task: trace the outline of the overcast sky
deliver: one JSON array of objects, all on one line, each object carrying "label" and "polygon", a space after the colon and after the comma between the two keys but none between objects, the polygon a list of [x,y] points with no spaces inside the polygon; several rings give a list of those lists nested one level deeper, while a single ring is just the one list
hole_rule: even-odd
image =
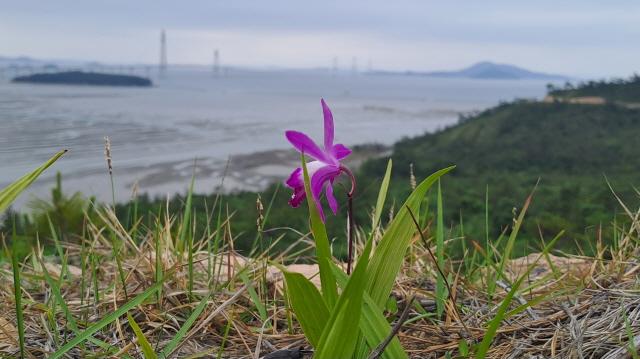
[{"label": "overcast sky", "polygon": [[375,69],[402,70],[424,70],[457,69],[482,60],[516,64],[533,70],[587,77],[625,76],[640,70],[640,1],[541,0],[531,1],[429,1],[371,0],[367,1],[241,0],[215,1],[111,0],[107,1],[37,0],[0,0],[0,56],[24,55],[39,58],[93,60],[117,63],[157,63],[159,55],[159,33],[163,27],[167,32],[169,63],[211,64],[213,48],[219,48],[223,64],[258,67],[273,66],[304,68],[331,66],[333,57],[338,57],[340,67],[349,68],[354,56],[363,69],[370,61]]}]

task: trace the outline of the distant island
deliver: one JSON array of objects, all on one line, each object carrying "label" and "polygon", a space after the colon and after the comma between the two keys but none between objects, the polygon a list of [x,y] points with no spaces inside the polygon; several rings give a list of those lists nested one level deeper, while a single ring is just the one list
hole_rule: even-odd
[{"label": "distant island", "polygon": [[50,73],[41,73],[25,76],[20,76],[12,79],[12,82],[17,83],[52,84],[79,85],[102,86],[120,86],[143,87],[148,87],[152,86],[152,81],[147,78],[130,75],[108,74],[92,72],[74,71]]},{"label": "distant island", "polygon": [[400,74],[416,76],[438,77],[445,78],[461,78],[484,79],[510,79],[517,80],[522,79],[553,80],[569,80],[570,78],[566,76],[553,74],[549,74],[530,71],[513,65],[503,64],[499,64],[485,61],[477,63],[469,67],[456,71],[442,71],[426,72],[412,71],[398,72],[376,71],[371,74],[384,75],[396,75]]}]

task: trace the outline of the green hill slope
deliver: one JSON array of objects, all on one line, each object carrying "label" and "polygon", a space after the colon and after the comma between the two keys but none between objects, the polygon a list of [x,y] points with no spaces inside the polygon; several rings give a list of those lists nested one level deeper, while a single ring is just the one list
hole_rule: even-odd
[{"label": "green hill slope", "polygon": [[[409,167],[412,162],[417,177],[421,178],[439,168],[455,163],[458,167],[443,183],[448,217],[452,225],[458,224],[461,213],[467,236],[477,240],[484,237],[485,191],[489,187],[489,204],[493,235],[501,231],[500,225],[509,225],[512,209],[520,206],[540,177],[540,183],[532,205],[526,232],[528,236],[553,235],[564,228],[567,232],[564,241],[566,247],[573,246],[574,239],[586,246],[595,236],[594,230],[600,223],[605,224],[611,221],[618,206],[606,183],[604,175],[625,198],[634,200],[633,186],[640,185],[640,151],[636,145],[640,134],[640,111],[613,105],[596,106],[561,103],[540,103],[518,102],[496,107],[443,131],[401,141],[394,146],[393,157],[396,170],[395,183],[409,183]],[[362,177],[375,178],[382,174],[382,161],[371,161],[362,170]],[[395,189],[398,195],[405,190]]]}]

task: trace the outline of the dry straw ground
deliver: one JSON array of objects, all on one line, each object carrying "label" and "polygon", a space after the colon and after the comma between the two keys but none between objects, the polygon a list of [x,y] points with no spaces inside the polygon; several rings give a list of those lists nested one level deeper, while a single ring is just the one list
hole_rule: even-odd
[{"label": "dry straw ground", "polygon": [[[83,330],[109,315],[160,280],[162,289],[128,311],[155,352],[177,357],[258,358],[280,349],[310,349],[287,304],[286,291],[274,263],[284,263],[297,256],[292,250],[268,260],[266,252],[246,259],[234,253],[228,226],[224,223],[204,241],[196,241],[191,251],[176,248],[175,219],[168,218],[148,232],[141,243],[136,243],[114,218],[104,214],[107,230],[87,222],[86,238],[75,238],[60,248],[66,260],[46,255],[38,247],[21,264],[27,357],[42,358],[48,357]],[[633,356],[640,343],[640,292],[638,288],[640,223],[637,213],[627,213],[634,219],[631,227],[621,231],[612,247],[598,246],[600,252],[594,257],[560,256],[540,253],[509,261],[502,276],[496,275],[497,268],[469,254],[463,259],[449,260],[446,267],[451,289],[444,316],[438,320],[435,315],[434,286],[437,270],[420,236],[416,236],[394,290],[397,308],[389,307],[385,314],[393,321],[397,320],[410,297],[415,298],[399,334],[400,340],[412,358],[460,357],[463,350],[480,342],[516,277],[526,276],[500,325],[487,358],[623,358]],[[93,334],[95,340],[82,342],[66,353],[66,357],[141,357],[144,346],[124,314]],[[11,266],[5,265],[0,270],[0,352],[5,358],[18,356],[18,344]],[[218,236],[221,244],[215,255],[211,255],[205,242]],[[316,270],[315,265],[297,265],[289,268],[313,276]],[[312,246],[312,242],[304,235],[298,245]],[[119,256],[125,285],[113,255]],[[114,237],[108,233],[115,233],[119,247],[114,255]],[[175,348],[165,351],[172,339]],[[490,295],[491,281],[496,291]],[[423,232],[429,238],[430,228]]]}]

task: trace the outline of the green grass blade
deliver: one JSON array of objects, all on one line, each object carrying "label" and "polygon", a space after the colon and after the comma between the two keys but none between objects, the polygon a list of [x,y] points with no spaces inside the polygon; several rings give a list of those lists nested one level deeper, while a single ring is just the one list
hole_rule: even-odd
[{"label": "green grass blade", "polygon": [[[80,332],[78,328],[77,323],[75,319],[69,310],[65,300],[62,296],[60,288],[58,284],[53,279],[50,275],[46,267],[44,261],[40,257],[36,257],[42,267],[44,279],[50,287],[53,294],[57,301],[60,305],[67,321],[69,327],[76,335]],[[106,346],[110,346],[109,345],[105,343]],[[93,338],[89,338],[90,341]]]},{"label": "green grass blade", "polygon": [[[366,291],[363,298],[364,302],[362,308],[362,316],[360,320],[360,331],[364,336],[367,345],[365,349],[369,350],[379,345],[388,336],[391,331],[391,327],[389,323],[382,313],[382,309],[378,307]],[[408,357],[396,336],[392,340],[383,353],[382,358],[387,359],[403,359]],[[337,265],[333,264],[332,269],[339,285],[343,290],[346,285],[349,278]],[[366,358],[367,352],[362,352],[363,355],[357,355],[358,358]],[[357,350],[356,354],[361,354]]]},{"label": "green grass blade", "polygon": [[185,204],[184,212],[181,224],[179,236],[179,241],[177,245],[179,253],[180,251],[181,253],[184,248],[185,243],[190,225],[191,212],[192,208],[192,196],[194,187],[195,179],[195,168],[196,164],[194,162],[194,168]]},{"label": "green grass blade", "polygon": [[315,352],[314,358],[320,359],[351,358],[356,348],[359,336],[359,325],[362,311],[363,301],[363,297],[367,283],[367,271],[373,240],[368,240],[366,245],[359,259],[357,264],[335,306],[332,308],[331,315],[324,329],[318,346]]},{"label": "green grass blade", "polygon": [[628,352],[631,356],[634,359],[639,359],[640,357],[638,354],[638,352],[634,342],[635,337],[628,317],[624,311],[623,312],[625,327],[625,331],[627,335],[629,341],[628,342]]},{"label": "green grass blade", "polygon": [[224,334],[223,334],[221,343],[219,349],[217,353],[216,359],[221,359],[223,354],[231,326],[232,321],[230,319],[228,322],[227,320],[227,324],[225,327]]},{"label": "green grass blade", "polygon": [[0,191],[0,213],[7,209],[20,193],[30,186],[40,175],[43,172],[54,163],[63,155],[68,151],[64,150],[59,152],[42,165],[30,173],[24,176]]},{"label": "green grass blade", "polygon": [[540,259],[544,257],[546,252],[547,254],[556,242],[562,235],[558,235],[544,248],[542,252],[530,266],[528,267],[526,272],[521,276],[518,279],[513,285],[501,303],[493,319],[489,323],[482,341],[476,349],[475,358],[480,359],[484,359],[501,323],[507,316],[507,311],[522,282],[528,277],[530,272],[534,269]]},{"label": "green grass blade", "polygon": [[[444,233],[443,210],[443,206],[441,186],[440,180],[438,178],[437,205],[437,214],[436,237],[436,258],[438,267],[444,270]],[[447,289],[445,286],[445,278],[438,274],[436,281],[436,312],[441,319],[444,312],[445,301],[447,296]]]},{"label": "green grass blade", "polygon": [[58,238],[58,234],[48,213],[47,212],[46,216],[48,223],[49,228],[56,250],[61,261],[60,283],[62,283],[63,280],[68,271],[66,258],[65,257],[64,251]]},{"label": "green grass blade", "polygon": [[118,318],[126,313],[133,308],[141,304],[151,295],[155,293],[162,284],[162,282],[156,283],[140,294],[119,308],[115,311],[104,317],[100,320],[86,329],[67,343],[48,358],[53,359],[60,358],[80,343],[86,340],[98,331],[114,321]]},{"label": "green grass blade", "polygon": [[390,294],[395,281],[396,276],[400,269],[403,263],[406,251],[416,230],[415,226],[409,213],[407,207],[418,217],[420,204],[428,189],[443,175],[452,170],[456,166],[452,166],[438,171],[433,174],[420,183],[406,201],[384,234],[377,247],[367,271],[367,278],[368,280],[367,291],[378,307],[383,308]]},{"label": "green grass blade", "polygon": [[137,338],[139,346],[140,345],[145,359],[156,359],[158,358],[151,345],[147,339],[143,332],[130,313],[127,313],[127,318],[129,323]]},{"label": "green grass blade", "polygon": [[304,155],[301,156],[304,179],[306,196],[308,205],[311,224],[311,229],[314,237],[316,248],[316,255],[319,267],[320,276],[321,282],[322,296],[326,303],[329,309],[333,308],[337,300],[338,295],[337,290],[337,286],[330,267],[331,257],[331,251],[325,225],[321,218],[310,188],[310,181]]},{"label": "green grass blade", "polygon": [[311,345],[317,348],[326,325],[329,318],[329,311],[324,300],[315,285],[300,273],[283,271],[291,306],[302,329],[307,339]]},{"label": "green grass blade", "polygon": [[247,271],[242,271],[239,275],[243,283],[247,286],[247,290],[252,301],[256,307],[260,316],[262,323],[267,323],[268,319],[268,316],[266,308],[264,304],[260,299],[253,285],[246,272]]},{"label": "green grass blade", "polygon": [[522,209],[520,212],[508,239],[499,265],[499,270],[498,275],[502,277],[503,279],[508,280],[507,276],[504,274],[504,270],[506,263],[510,260],[514,245],[521,226],[524,221],[525,215],[532,200],[534,192],[532,192],[526,199]]},{"label": "green grass blade", "polygon": [[193,325],[205,308],[211,295],[206,295],[201,301],[178,331],[171,341],[167,344],[163,350],[160,355],[161,358],[168,358],[177,347]]},{"label": "green grass blade", "polygon": [[393,160],[389,159],[384,177],[383,178],[377,199],[376,204],[373,221],[372,231],[375,231],[379,223],[388,191],[390,180],[392,168],[392,161]]},{"label": "green grass blade", "polygon": [[20,353],[20,358],[24,358],[26,353],[25,349],[24,328],[24,319],[22,305],[22,295],[19,263],[17,250],[14,239],[13,249],[11,254],[12,262],[12,266],[14,285],[14,295],[16,315],[18,330]]}]

